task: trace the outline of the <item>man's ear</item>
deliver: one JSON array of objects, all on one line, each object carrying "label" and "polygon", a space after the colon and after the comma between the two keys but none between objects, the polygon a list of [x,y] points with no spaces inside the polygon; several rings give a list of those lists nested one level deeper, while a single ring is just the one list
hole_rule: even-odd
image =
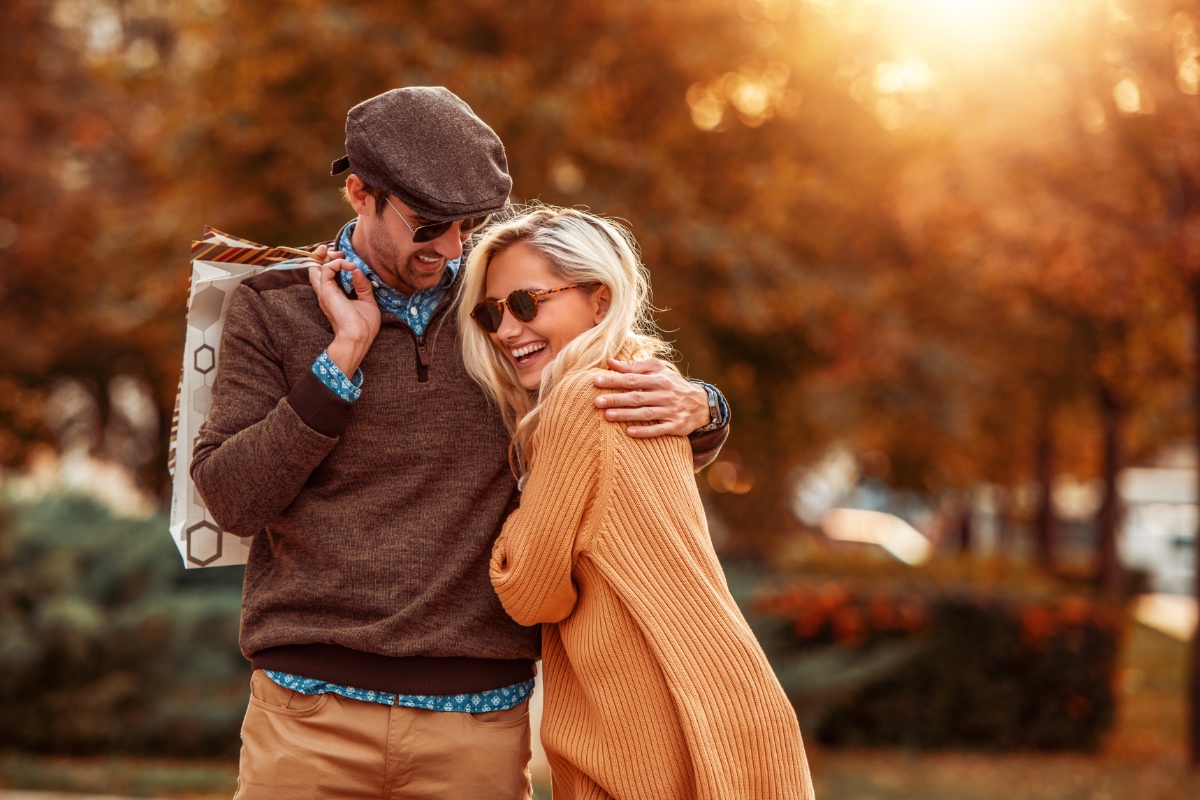
[{"label": "man's ear", "polygon": [[611,300],[611,291],[608,286],[602,285],[592,294],[591,299],[595,315],[594,320],[595,324],[599,324],[604,319],[608,312]]},{"label": "man's ear", "polygon": [[355,174],[351,173],[347,178],[345,186],[346,196],[356,213],[360,216],[374,216],[374,198],[367,192],[365,183]]}]

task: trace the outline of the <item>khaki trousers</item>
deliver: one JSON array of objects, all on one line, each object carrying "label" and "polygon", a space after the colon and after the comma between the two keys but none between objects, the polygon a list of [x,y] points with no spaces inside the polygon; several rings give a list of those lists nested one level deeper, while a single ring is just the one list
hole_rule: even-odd
[{"label": "khaki trousers", "polygon": [[236,800],[326,800],[335,799],[426,800],[445,799],[527,800],[533,796],[528,766],[531,756],[529,701],[509,710],[475,714],[396,707],[348,699],[334,694],[303,695],[275,684],[258,669],[251,678],[251,697],[242,729],[242,743]]}]

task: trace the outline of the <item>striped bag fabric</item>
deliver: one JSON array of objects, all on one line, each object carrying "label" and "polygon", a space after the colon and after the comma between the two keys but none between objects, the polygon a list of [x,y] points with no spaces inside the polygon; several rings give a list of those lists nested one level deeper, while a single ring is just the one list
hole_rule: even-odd
[{"label": "striped bag fabric", "polygon": [[173,480],[169,529],[187,569],[245,564],[250,541],[222,531],[212,520],[190,477],[189,467],[199,431],[210,409],[224,319],[233,290],[243,280],[264,270],[304,268],[315,263],[309,249],[265,246],[206,227],[201,240],[193,242],[191,252],[191,274],[183,365],[172,421],[168,461],[168,468]]}]

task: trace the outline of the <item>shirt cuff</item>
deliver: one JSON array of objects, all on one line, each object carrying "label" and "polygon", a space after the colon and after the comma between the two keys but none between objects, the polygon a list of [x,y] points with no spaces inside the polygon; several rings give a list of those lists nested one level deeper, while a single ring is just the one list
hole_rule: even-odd
[{"label": "shirt cuff", "polygon": [[349,380],[328,355],[327,351],[323,351],[317,358],[312,367],[312,371],[322,383],[342,399],[348,402],[354,402],[360,397],[363,380],[363,374],[361,369],[357,370],[353,378]]}]

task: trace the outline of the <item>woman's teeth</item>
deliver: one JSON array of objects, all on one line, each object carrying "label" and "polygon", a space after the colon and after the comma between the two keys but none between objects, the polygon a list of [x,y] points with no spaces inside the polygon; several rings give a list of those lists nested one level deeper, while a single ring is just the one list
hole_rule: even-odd
[{"label": "woman's teeth", "polygon": [[547,346],[547,343],[542,342],[527,345],[518,349],[514,349],[510,351],[513,357],[519,361],[526,357],[542,350]]}]

